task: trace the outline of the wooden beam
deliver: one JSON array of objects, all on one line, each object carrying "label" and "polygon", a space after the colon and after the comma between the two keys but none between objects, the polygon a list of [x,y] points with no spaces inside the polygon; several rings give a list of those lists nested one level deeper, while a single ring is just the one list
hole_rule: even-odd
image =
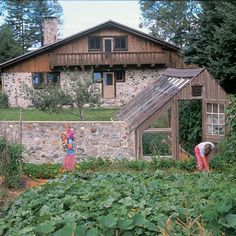
[{"label": "wooden beam", "polygon": [[171,133],[172,131],[172,129],[170,128],[150,128],[145,130],[144,129],[144,133]]},{"label": "wooden beam", "polygon": [[174,96],[174,98],[172,100],[171,118],[171,123],[172,131],[171,135],[172,139],[172,157],[178,160],[179,158],[179,118],[178,103],[177,96]]}]

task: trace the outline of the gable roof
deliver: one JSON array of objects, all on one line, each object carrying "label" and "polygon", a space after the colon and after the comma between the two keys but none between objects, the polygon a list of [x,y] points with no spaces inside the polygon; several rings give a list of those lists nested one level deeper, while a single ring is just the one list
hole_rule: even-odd
[{"label": "gable roof", "polygon": [[128,103],[122,108],[120,110],[117,114],[118,119],[126,122],[129,126],[130,131],[131,131],[137,128],[150,117],[153,113],[161,108],[169,102],[180,90],[194,78],[204,70],[204,68],[190,69],[175,69],[169,68],[159,73],[159,77],[152,83],[141,92],[132,100]]},{"label": "gable roof", "polygon": [[20,56],[16,57],[1,64],[0,65],[0,69],[7,66],[17,63],[29,58],[40,54],[46,52],[50,51],[64,45],[65,44],[80,38],[86,35],[108,28],[112,27],[124,31],[128,32],[135,35],[146,39],[159,44],[165,47],[179,52],[180,48],[174,45],[140,31],[124,25],[111,20],[110,20],[96,26],[80,32],[72,35],[56,42],[46,46],[44,46],[31,52],[29,52]]}]

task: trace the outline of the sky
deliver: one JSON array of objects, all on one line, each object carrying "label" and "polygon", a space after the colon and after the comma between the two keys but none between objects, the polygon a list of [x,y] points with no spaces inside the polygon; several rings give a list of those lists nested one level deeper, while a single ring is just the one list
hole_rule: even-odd
[{"label": "sky", "polygon": [[139,26],[140,22],[141,12],[139,8],[138,0],[86,0],[58,0],[63,9],[64,17],[64,22],[62,28],[62,38],[64,38],[71,35],[98,25],[106,21],[111,20],[118,22],[127,26],[147,33],[147,29],[140,29]]}]

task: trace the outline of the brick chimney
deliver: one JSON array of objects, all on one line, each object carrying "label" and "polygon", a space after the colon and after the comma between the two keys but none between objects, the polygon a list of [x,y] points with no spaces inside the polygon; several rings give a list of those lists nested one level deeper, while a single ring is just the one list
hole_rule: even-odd
[{"label": "brick chimney", "polygon": [[43,28],[43,46],[45,46],[56,42],[57,40],[57,17],[44,17],[42,28]]}]

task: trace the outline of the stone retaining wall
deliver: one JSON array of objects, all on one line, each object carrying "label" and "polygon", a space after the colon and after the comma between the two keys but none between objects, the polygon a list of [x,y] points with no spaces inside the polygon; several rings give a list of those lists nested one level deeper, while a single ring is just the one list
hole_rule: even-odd
[{"label": "stone retaining wall", "polygon": [[[76,152],[77,160],[85,159],[91,157],[102,157],[116,159],[126,158],[131,159],[135,159],[135,152],[134,133],[129,133],[128,128],[126,123],[122,122],[106,121],[108,122],[69,122],[75,133],[76,137],[75,141],[76,145]],[[62,163],[65,155],[61,143],[60,134],[64,131],[63,126],[66,122],[22,122],[22,125],[18,122],[0,122],[0,136],[4,136],[12,141],[22,143],[24,147],[24,160],[28,162],[39,163],[49,162],[54,163]]]}]

